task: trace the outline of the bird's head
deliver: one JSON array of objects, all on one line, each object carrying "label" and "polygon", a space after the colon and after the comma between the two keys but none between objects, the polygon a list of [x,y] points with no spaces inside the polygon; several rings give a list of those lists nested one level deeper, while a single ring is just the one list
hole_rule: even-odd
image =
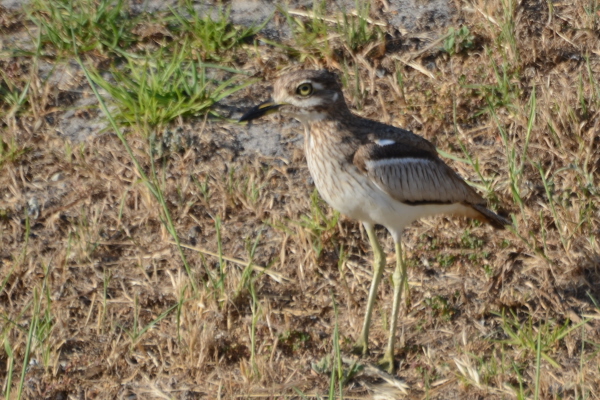
[{"label": "bird's head", "polygon": [[273,99],[255,106],[242,116],[240,122],[253,120],[275,112],[295,118],[304,123],[308,123],[324,119],[333,113],[348,110],[339,84],[334,74],[325,70],[303,70],[285,74],[278,78],[274,84]]}]

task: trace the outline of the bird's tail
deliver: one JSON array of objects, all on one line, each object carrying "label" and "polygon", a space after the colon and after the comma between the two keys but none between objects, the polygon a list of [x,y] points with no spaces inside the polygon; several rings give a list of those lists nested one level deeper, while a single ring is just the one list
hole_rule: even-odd
[{"label": "bird's tail", "polygon": [[482,220],[489,223],[493,226],[498,229],[505,229],[505,226],[512,225],[509,220],[495,213],[484,206],[479,204],[469,204],[469,206],[476,210],[482,216]]}]

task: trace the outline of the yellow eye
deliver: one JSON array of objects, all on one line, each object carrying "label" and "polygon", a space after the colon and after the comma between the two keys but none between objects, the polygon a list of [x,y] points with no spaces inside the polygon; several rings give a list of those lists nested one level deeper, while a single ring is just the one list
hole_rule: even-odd
[{"label": "yellow eye", "polygon": [[312,94],[313,92],[313,86],[309,83],[304,83],[300,85],[299,85],[296,91],[297,94],[303,96],[308,96]]}]

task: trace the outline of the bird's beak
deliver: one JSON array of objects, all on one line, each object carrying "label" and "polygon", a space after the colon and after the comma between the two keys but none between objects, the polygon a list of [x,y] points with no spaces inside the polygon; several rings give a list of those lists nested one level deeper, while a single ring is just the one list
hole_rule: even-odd
[{"label": "bird's beak", "polygon": [[260,104],[252,108],[243,115],[239,120],[239,122],[250,121],[261,117],[267,115],[277,112],[280,107],[285,104],[280,104],[276,103],[271,100]]}]

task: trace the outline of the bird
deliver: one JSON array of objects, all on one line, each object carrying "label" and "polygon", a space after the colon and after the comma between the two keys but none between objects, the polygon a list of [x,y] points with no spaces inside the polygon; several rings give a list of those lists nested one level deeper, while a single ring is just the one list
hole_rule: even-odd
[{"label": "bird", "polygon": [[320,196],[335,210],[363,224],[373,251],[373,274],[362,329],[353,350],[363,356],[368,353],[368,339],[372,313],[376,299],[377,290],[386,262],[386,257],[376,237],[375,225],[382,225],[389,231],[395,244],[396,266],[392,276],[394,292],[387,347],[379,364],[392,374],[395,368],[394,357],[395,337],[401,300],[407,277],[406,264],[402,255],[401,236],[404,229],[414,221],[424,217],[442,214],[464,216],[489,223],[496,228],[503,229],[511,222],[487,208],[486,201],[439,157],[435,146],[428,140],[410,131],[356,115],[348,107],[336,74],[323,68],[322,70],[299,70],[283,74],[273,84],[273,98],[250,109],[240,118],[239,122],[250,121],[275,113],[291,117],[301,122],[304,129],[304,149],[309,171]]}]

